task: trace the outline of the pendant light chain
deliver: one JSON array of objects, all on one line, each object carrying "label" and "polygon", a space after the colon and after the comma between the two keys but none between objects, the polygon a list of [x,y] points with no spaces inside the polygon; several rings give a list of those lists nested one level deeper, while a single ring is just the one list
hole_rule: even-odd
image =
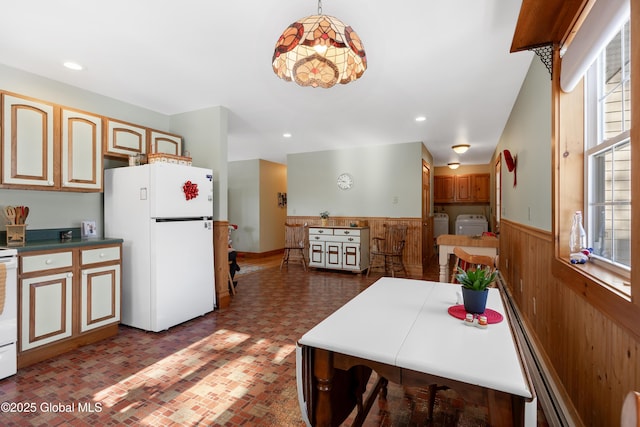
[{"label": "pendant light chain", "polygon": [[322,15],[322,0],[318,0],[318,15]]}]

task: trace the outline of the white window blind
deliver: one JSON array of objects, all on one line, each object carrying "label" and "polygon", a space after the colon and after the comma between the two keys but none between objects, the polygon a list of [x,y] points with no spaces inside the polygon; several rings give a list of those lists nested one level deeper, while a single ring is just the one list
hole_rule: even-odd
[{"label": "white window blind", "polygon": [[630,16],[630,0],[597,0],[563,56],[562,60],[560,81],[562,90],[566,92],[572,91],[596,58],[597,56]]}]

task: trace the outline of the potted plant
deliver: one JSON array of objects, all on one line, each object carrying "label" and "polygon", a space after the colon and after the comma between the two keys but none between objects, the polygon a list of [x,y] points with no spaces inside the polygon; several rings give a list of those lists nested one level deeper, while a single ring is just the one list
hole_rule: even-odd
[{"label": "potted plant", "polygon": [[322,211],[321,213],[320,211],[321,223],[324,227],[325,226],[327,225],[329,216],[329,212],[327,211]]},{"label": "potted plant", "polygon": [[469,313],[476,314],[480,314],[484,313],[486,306],[486,302],[488,294],[488,288],[497,276],[497,272],[492,272],[489,268],[481,269],[475,269],[463,270],[457,266],[456,280],[461,284],[462,288],[463,299],[465,310]]}]

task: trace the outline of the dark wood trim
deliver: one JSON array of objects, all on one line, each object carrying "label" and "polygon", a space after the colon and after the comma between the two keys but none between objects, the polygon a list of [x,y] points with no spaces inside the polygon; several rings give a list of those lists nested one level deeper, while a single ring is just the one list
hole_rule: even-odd
[{"label": "dark wood trim", "polygon": [[45,345],[18,353],[17,360],[18,369],[20,369],[51,358],[86,345],[117,335],[118,331],[118,324],[114,324],[94,329],[88,332],[84,333],[73,339],[67,339]]}]

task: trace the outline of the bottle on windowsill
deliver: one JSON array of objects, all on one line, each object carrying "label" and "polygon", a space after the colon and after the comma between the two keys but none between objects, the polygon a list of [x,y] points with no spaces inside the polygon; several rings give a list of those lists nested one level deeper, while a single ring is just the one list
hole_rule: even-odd
[{"label": "bottle on windowsill", "polygon": [[570,240],[569,245],[571,261],[573,263],[577,262],[582,263],[587,260],[582,258],[587,256],[582,252],[587,248],[586,239],[586,234],[582,224],[582,211],[576,211],[573,218],[570,234]]}]

